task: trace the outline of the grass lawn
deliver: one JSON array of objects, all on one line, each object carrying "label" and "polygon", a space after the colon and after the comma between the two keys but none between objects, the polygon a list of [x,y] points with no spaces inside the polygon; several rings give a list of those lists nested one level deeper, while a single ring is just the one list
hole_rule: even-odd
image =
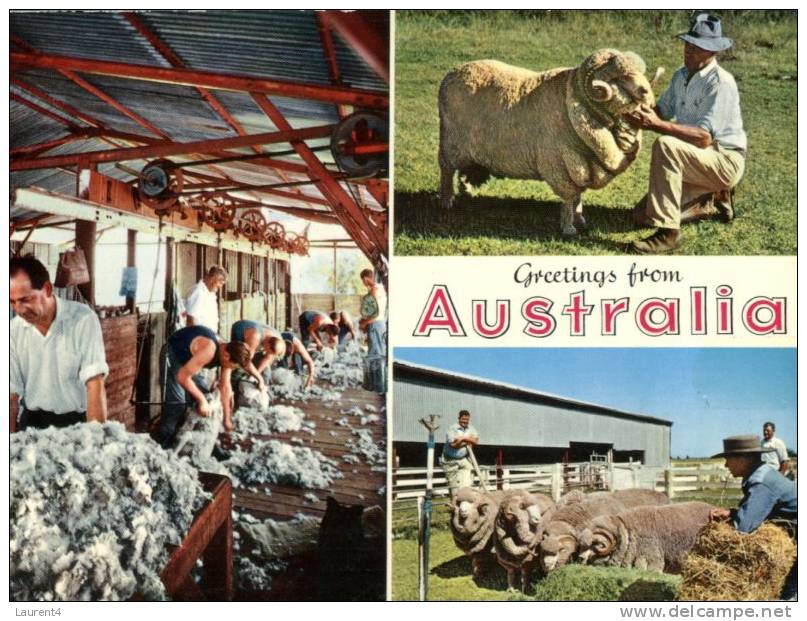
[{"label": "grass lawn", "polygon": [[[506,573],[494,561],[478,585],[472,580],[470,560],[457,549],[448,530],[432,530],[430,553],[429,599],[434,601],[463,600],[497,601],[504,600],[565,601],[658,601],[674,599],[680,577],[632,569],[570,565],[541,578],[534,578],[533,588],[527,596],[507,591]],[[392,600],[418,600],[417,549],[417,538],[395,539],[392,546]]]},{"label": "grass lawn", "polygon": [[[457,64],[486,57],[537,70],[575,65],[594,50],[605,47],[636,51],[645,59],[650,74],[660,65],[668,69],[656,89],[659,95],[682,62],[682,43],[673,36],[688,29],[688,11],[643,11],[463,12],[398,11],[396,15],[395,68],[395,253],[399,255],[449,255],[622,254],[622,244],[648,234],[650,230],[632,231],[629,211],[647,190],[650,147],[657,134],[645,132],[642,152],[631,167],[602,190],[584,192],[583,200],[590,231],[576,240],[563,239],[559,232],[559,200],[543,182],[494,179],[473,196],[460,196],[452,210],[445,212],[438,207],[438,136],[437,91],[442,77]],[[727,11],[723,16],[723,29],[736,43],[719,61],[737,79],[749,148],[746,172],[736,192],[737,216],[733,223],[703,222],[686,226],[680,254],[727,255],[791,255],[796,253],[796,148],[797,88],[795,12]]]}]

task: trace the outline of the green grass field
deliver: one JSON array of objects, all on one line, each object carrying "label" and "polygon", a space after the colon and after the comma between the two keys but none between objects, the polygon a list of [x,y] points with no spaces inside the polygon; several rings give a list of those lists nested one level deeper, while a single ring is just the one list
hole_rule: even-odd
[{"label": "green grass field", "polygon": [[[656,89],[659,95],[682,62],[682,43],[673,36],[688,29],[688,11],[647,11],[459,12],[396,12],[395,63],[395,254],[401,255],[447,255],[622,254],[624,244],[650,232],[631,230],[630,210],[646,191],[650,146],[657,135],[645,131],[643,149],[635,163],[603,190],[584,192],[583,203],[590,230],[578,239],[566,240],[559,233],[559,200],[543,182],[494,179],[473,196],[460,196],[452,211],[440,210],[438,198],[438,133],[437,90],[442,77],[458,63],[487,57],[536,70],[575,65],[594,50],[605,47],[632,50],[644,57],[650,74],[660,65],[668,69]],[[796,253],[796,151],[797,85],[795,12],[734,11],[723,14],[724,32],[735,39],[735,46],[718,61],[737,78],[749,149],[745,176],[736,191],[737,218],[728,225],[710,221],[686,226],[680,254],[729,255],[790,255]]]},{"label": "green grass field", "polygon": [[[630,569],[569,565],[542,579],[535,578],[531,589],[527,596],[507,591],[506,573],[494,562],[477,585],[472,579],[470,560],[457,549],[448,530],[434,530],[432,534],[430,549],[429,599],[436,601],[465,600],[493,601],[510,600],[559,601],[658,601],[674,599],[679,579],[675,576]],[[418,600],[417,540],[412,538],[393,540],[392,551],[393,557],[392,600]]]}]

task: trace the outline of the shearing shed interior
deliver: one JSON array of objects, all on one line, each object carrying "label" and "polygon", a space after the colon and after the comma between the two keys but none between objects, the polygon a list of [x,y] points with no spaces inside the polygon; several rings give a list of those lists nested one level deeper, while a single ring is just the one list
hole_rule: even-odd
[{"label": "shearing shed interior", "polygon": [[427,432],[418,419],[431,414],[438,414],[440,427],[436,435],[438,457],[448,426],[456,422],[459,410],[468,410],[471,414],[471,423],[479,433],[481,443],[475,450],[479,464],[515,465],[584,462],[590,461],[637,462],[650,467],[665,467],[670,463],[671,421],[623,411],[494,381],[396,360],[393,364],[394,389],[393,408],[396,413],[393,426],[395,464],[402,467],[423,467],[426,451]]},{"label": "shearing shed interior", "polygon": [[[77,302],[91,307],[99,321],[108,371],[104,379],[107,422],[18,431],[11,436],[11,599],[23,600],[173,599],[178,600],[259,600],[384,599],[385,591],[386,377],[386,355],[368,335],[386,320],[388,172],[389,11],[218,11],[10,12],[10,244],[12,257],[35,256],[48,271],[57,305]],[[215,294],[218,328],[209,350],[230,364],[234,358],[221,353],[235,323],[251,319],[262,336],[276,335],[290,361],[252,376],[242,363],[231,374],[234,407],[229,425],[214,371],[199,371],[208,381],[208,416],[199,416],[190,404],[170,448],[155,442],[162,426],[172,336],[192,326],[186,307],[188,291],[203,284]],[[353,317],[352,338],[310,343],[311,365],[291,371],[305,311]],[[315,256],[323,258],[325,288],[309,289]],[[346,269],[357,287],[336,287]],[[12,327],[25,320],[12,298]],[[243,344],[252,362],[260,351]],[[196,357],[196,339],[186,347]]]}]

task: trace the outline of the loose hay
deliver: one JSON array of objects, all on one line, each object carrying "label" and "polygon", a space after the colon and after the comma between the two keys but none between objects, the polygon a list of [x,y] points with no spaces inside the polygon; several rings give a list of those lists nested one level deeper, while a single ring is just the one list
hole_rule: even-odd
[{"label": "loose hay", "polygon": [[796,557],[796,545],[782,528],[766,522],[752,534],[740,533],[727,523],[712,523],[704,530],[695,546],[684,561],[682,568],[683,579],[678,595],[678,600],[695,601],[753,601],[778,599],[786,577]]}]

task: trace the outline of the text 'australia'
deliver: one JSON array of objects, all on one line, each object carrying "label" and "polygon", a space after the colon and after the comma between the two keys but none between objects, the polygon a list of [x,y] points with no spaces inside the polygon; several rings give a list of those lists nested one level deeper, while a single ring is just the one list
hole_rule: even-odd
[{"label": "text 'australia'", "polygon": [[[759,336],[786,334],[786,298],[757,295],[748,299],[736,300],[731,286],[723,284],[711,289],[705,286],[691,286],[688,297],[649,297],[638,299],[631,297],[588,299],[585,291],[572,292],[562,301],[537,295],[521,300],[497,299],[473,299],[468,306],[454,304],[448,285],[438,284],[433,286],[414,329],[413,337],[429,337],[434,331],[454,337],[468,337],[465,325],[470,324],[474,333],[488,339],[501,337],[510,331],[511,323],[517,322],[517,329],[532,338],[547,338],[559,329],[567,329],[570,336],[585,336],[588,330],[597,331],[604,336],[618,336],[630,321],[644,335],[651,337],[686,334],[693,335],[730,335],[741,332]],[[513,306],[517,308],[518,318],[513,317]]]}]

